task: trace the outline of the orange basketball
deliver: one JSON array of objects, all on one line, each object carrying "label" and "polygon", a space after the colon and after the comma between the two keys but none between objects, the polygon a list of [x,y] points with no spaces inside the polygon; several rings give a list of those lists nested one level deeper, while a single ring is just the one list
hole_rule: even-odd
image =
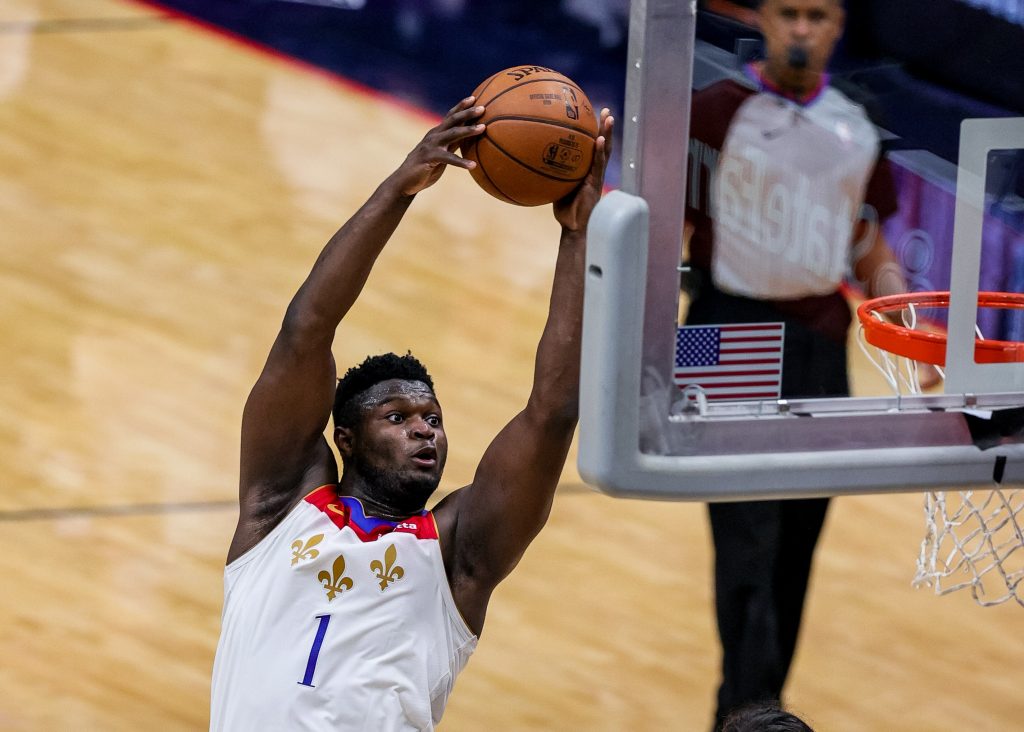
[{"label": "orange basketball", "polygon": [[487,125],[485,133],[462,142],[461,151],[464,158],[478,162],[470,174],[484,190],[503,201],[524,206],[534,206],[552,202],[570,193],[585,178],[591,166],[598,124],[589,99],[574,81],[550,69],[538,66],[517,66],[498,72],[479,85],[473,93],[477,104],[486,107],[479,121]]}]

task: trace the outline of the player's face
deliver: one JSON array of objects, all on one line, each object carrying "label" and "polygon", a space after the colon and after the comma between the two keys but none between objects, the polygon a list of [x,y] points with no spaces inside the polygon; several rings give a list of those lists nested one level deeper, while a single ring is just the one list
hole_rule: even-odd
[{"label": "player's face", "polygon": [[396,379],[378,383],[361,398],[361,421],[358,429],[354,431],[350,448],[352,468],[381,494],[379,498],[396,506],[418,511],[440,482],[447,454],[447,439],[444,429],[441,409],[432,390],[422,382]]},{"label": "player's face", "polygon": [[760,9],[760,22],[766,50],[765,72],[773,82],[790,91],[806,92],[814,88],[821,74],[826,68],[835,46],[841,36],[845,17],[839,0],[765,0]]}]

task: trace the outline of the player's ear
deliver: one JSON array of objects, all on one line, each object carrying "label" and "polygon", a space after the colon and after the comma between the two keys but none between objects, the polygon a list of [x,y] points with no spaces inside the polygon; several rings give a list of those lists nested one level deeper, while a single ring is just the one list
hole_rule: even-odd
[{"label": "player's ear", "polygon": [[337,426],[334,431],[334,440],[339,452],[343,458],[347,458],[351,456],[353,447],[354,433],[352,429],[347,427]]}]

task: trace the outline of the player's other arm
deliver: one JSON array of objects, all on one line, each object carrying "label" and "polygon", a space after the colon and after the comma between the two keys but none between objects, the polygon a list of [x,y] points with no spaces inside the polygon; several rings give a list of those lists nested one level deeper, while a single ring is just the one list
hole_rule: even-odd
[{"label": "player's other arm", "polygon": [[322,433],[331,413],[337,371],[331,350],[336,328],[358,297],[381,250],[394,232],[416,194],[438,180],[447,164],[469,169],[475,165],[453,153],[461,140],[480,133],[484,127],[473,122],[482,112],[469,97],[455,106],[438,126],[430,130],[397,170],[378,187],[369,199],[327,243],[307,277],[291,301],[262,372],[248,397],[242,417],[239,522],[229,555],[229,561],[260,540],[300,497],[319,485],[337,480],[337,464]]},{"label": "player's other arm", "polygon": [[603,109],[593,165],[584,183],[573,195],[555,204],[555,215],[562,228],[547,322],[537,349],[533,388],[526,407],[498,434],[484,454],[471,485],[447,497],[435,511],[441,531],[447,571],[457,605],[475,633],[481,630],[488,600],[495,586],[512,570],[549,516],[553,495],[569,449],[578,416],[580,350],[587,223],[594,205],[599,200],[609,153],[613,119]]}]

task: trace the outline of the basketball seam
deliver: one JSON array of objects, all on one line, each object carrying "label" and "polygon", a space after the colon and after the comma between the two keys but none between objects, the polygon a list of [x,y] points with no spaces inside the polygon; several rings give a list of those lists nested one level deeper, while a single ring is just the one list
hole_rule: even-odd
[{"label": "basketball seam", "polygon": [[480,89],[478,94],[474,95],[476,97],[475,104],[481,104],[480,99],[484,93],[490,86],[497,77],[499,73],[495,73],[488,79],[484,83],[483,87]]},{"label": "basketball seam", "polygon": [[[478,161],[477,159],[478,168],[490,184],[508,201],[517,205],[524,205],[523,203],[510,196],[502,190],[502,189],[487,172],[486,168],[479,159],[479,153],[477,153]],[[507,156],[508,155],[490,140],[485,138],[484,140]]]},{"label": "basketball seam", "polygon": [[511,160],[530,171],[538,175],[557,182],[579,182],[585,179],[586,174],[577,178],[562,178],[548,174],[542,170],[536,169],[515,157],[490,138],[486,138],[487,142],[491,144],[496,149]]},{"label": "basketball seam", "polygon": [[585,135],[591,140],[595,139],[588,130],[566,123],[533,117],[514,115],[505,115],[493,118],[486,124],[490,125],[500,121],[523,121],[540,124],[544,124],[578,132]]}]

